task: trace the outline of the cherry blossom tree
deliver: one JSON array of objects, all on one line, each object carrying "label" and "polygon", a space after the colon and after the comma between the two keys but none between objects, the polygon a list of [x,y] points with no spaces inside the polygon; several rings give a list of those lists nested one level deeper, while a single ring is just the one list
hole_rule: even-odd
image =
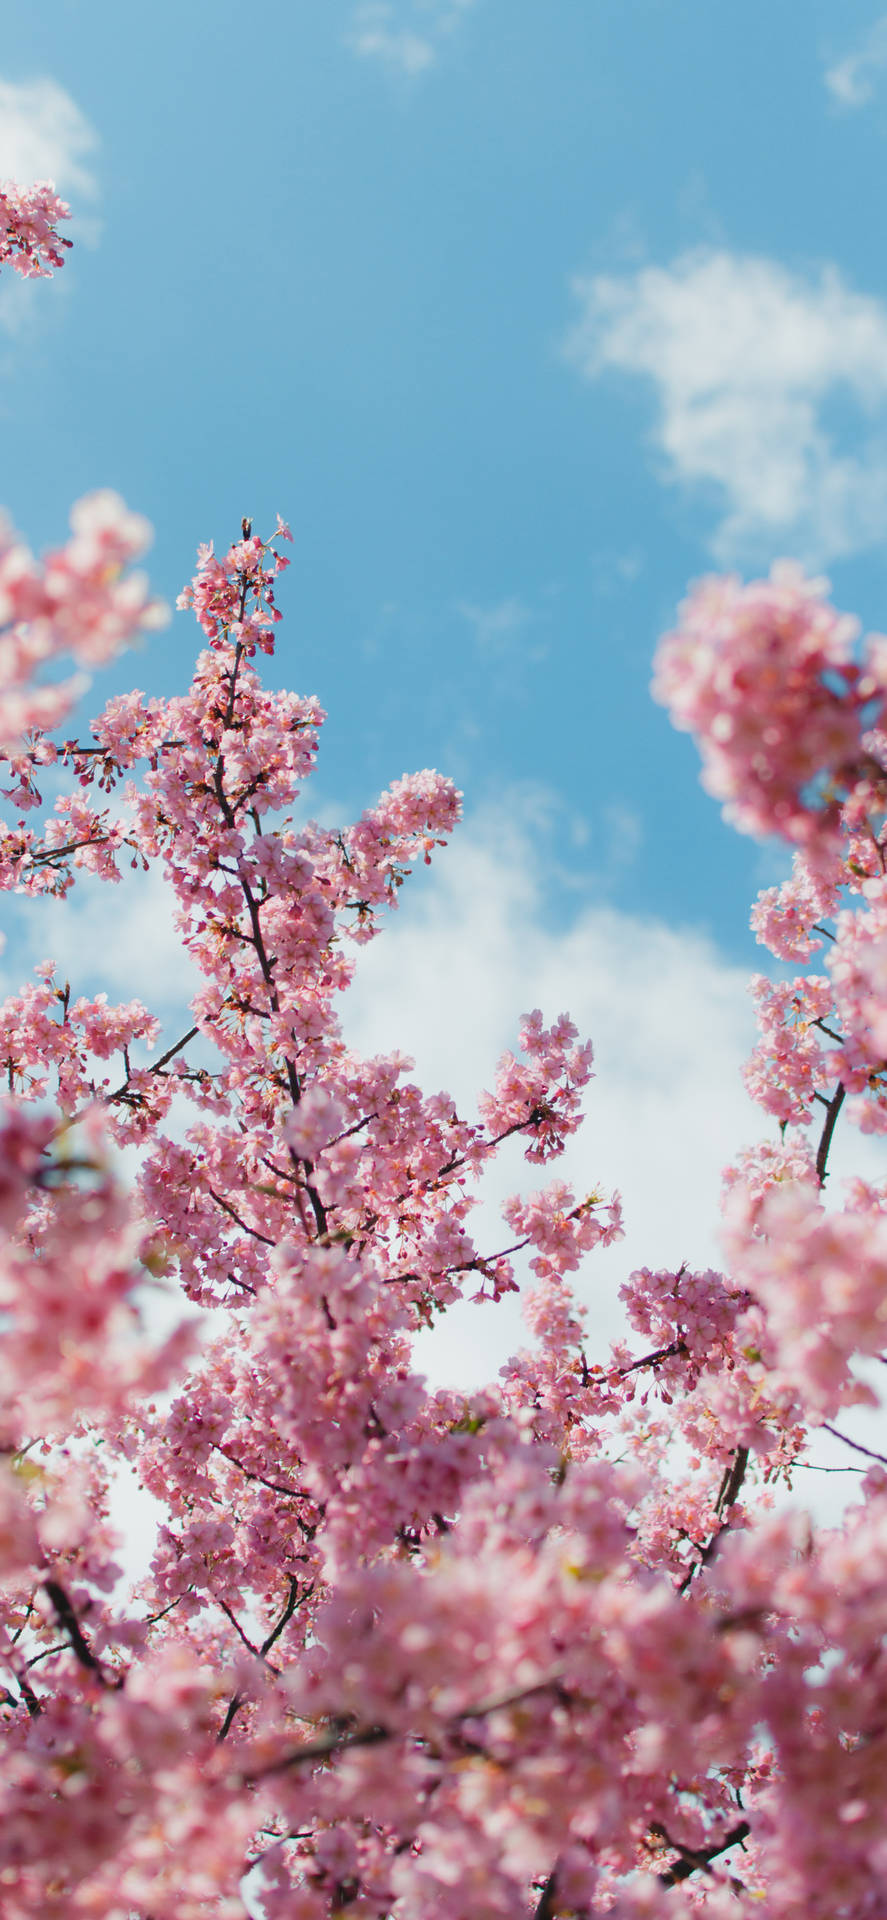
[{"label": "cherry blossom tree", "polygon": [[[267,690],[259,666],[273,650],[287,526],[204,549],[180,604],[203,634],[191,686],[167,699],[112,698],[88,730],[64,737],[82,683],[58,678],[59,662],[98,665],[161,615],[133,564],[148,530],[105,493],[75,507],[70,542],[40,564],[7,527],[0,548],[0,742],[8,774],[0,869],[8,891],[64,897],[87,872],[113,884],[127,863],[164,873],[200,984],[185,1033],[165,1033],[148,1008],[80,993],[48,964],[0,1009],[7,1098],[0,1129],[0,1659],[0,1911],[11,1920],[328,1920],[585,1920],[585,1916],[873,1916],[887,1913],[883,1754],[887,1728],[887,1460],[845,1437],[859,1479],[842,1525],[829,1531],[773,1496],[807,1460],[812,1434],[870,1403],[887,1339],[887,1182],[824,1194],[835,1126],[887,1132],[887,645],[831,610],[823,585],[785,566],[766,582],[704,581],[658,652],[655,692],[699,742],[706,781],[741,831],[780,835],[795,852],[792,878],[757,901],[753,926],[776,959],[813,970],[754,983],[762,1035],[747,1074],[770,1131],[724,1174],[724,1272],[643,1268],[624,1280],[627,1339],[596,1353],[575,1275],[621,1232],[618,1194],[551,1180],[508,1201],[501,1245],[479,1247],[471,1231],[480,1178],[507,1140],[521,1138],[532,1181],[578,1129],[593,1056],[567,1017],[530,1013],[473,1116],[416,1085],[403,1055],[361,1059],[344,1044],[336,1012],[360,946],[377,935],[415,861],[428,861],[458,822],[460,795],[435,771],[398,779],[355,824],[334,832],[291,814],[314,765],[324,716],[315,699]],[[483,1392],[432,1391],[413,1367],[413,1337],[468,1294],[488,1313],[514,1288],[525,1257],[527,1345]],[[60,264],[51,189],[4,189],[0,257],[29,272]],[[148,1575],[134,1584],[108,1506],[124,1471],[156,1499],[160,1517]],[[189,1308],[162,1338],[152,1298]],[[114,1172],[118,1147],[136,1151],[132,1188]]]}]

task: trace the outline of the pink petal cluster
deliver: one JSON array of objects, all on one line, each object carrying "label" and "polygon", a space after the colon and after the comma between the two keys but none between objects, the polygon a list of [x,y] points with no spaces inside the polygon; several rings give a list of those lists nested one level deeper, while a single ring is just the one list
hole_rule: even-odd
[{"label": "pink petal cluster", "polygon": [[840,870],[828,875],[821,868],[812,869],[799,852],[794,857],[791,878],[778,887],[766,889],[759,895],[751,913],[751,925],[760,943],[781,959],[789,961],[805,961],[822,948],[823,938],[815,932],[817,925],[834,914],[840,895]]},{"label": "pink petal cluster", "polygon": [[136,632],[158,626],[166,616],[160,602],[151,598],[144,575],[125,571],[143,552],[151,534],[144,519],[129,512],[116,494],[106,490],[86,497],[71,510],[71,539],[39,564],[5,521],[0,526],[0,631],[4,635],[0,668],[0,743],[6,751],[32,728],[55,728],[69,710],[82,682],[34,684],[34,676],[58,655],[68,654],[81,664],[92,665],[108,661]]},{"label": "pink petal cluster", "polygon": [[702,580],[680,610],[680,626],[663,640],[657,655],[653,694],[668,707],[675,725],[696,735],[702,752],[704,785],[724,803],[728,815],[744,832],[781,835],[802,845],[814,841],[835,818],[835,792],[847,787],[865,767],[862,714],[874,695],[883,710],[884,690],[853,662],[851,651],[859,623],[833,610],[824,599],[827,582],[806,580],[798,568],[781,562],[767,581],[745,586],[734,576]]},{"label": "pink petal cluster", "polygon": [[788,1382],[804,1407],[831,1418],[843,1404],[876,1400],[871,1390],[852,1375],[853,1357],[882,1353],[887,1319],[887,1219],[858,1211],[827,1212],[810,1186],[787,1183],[771,1193],[749,1223],[743,1192],[735,1190],[727,1213],[732,1267],[765,1308],[767,1328],[780,1381]]},{"label": "pink petal cluster", "polygon": [[58,223],[70,218],[70,208],[56,195],[53,182],[39,182],[27,188],[7,180],[0,185],[0,265],[9,261],[17,272],[24,277],[47,277],[64,263],[63,249],[69,248],[73,242],[58,234]]},{"label": "pink petal cluster", "polygon": [[499,1062],[494,1091],[481,1095],[480,1110],[489,1134],[502,1137],[511,1132],[530,1128],[526,1159],[542,1162],[561,1151],[566,1139],[581,1123],[580,1091],[591,1080],[592,1043],[578,1043],[577,1029],[567,1015],[561,1015],[552,1028],[546,1029],[538,1008],[525,1018],[520,1030],[520,1045],[526,1060],[520,1061],[508,1051]]},{"label": "pink petal cluster", "polygon": [[811,1117],[811,1103],[827,1082],[827,1058],[818,1025],[832,1010],[833,996],[828,981],[818,976],[805,976],[772,984],[763,976],[755,976],[751,983],[761,1037],[746,1066],[744,1076],[749,1094],[782,1124],[806,1124]]}]

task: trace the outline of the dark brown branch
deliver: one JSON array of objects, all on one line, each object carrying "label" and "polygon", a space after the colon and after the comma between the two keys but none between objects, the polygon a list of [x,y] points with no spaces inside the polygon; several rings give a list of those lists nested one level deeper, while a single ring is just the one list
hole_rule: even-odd
[{"label": "dark brown branch", "polygon": [[85,1637],[77,1615],[68,1595],[57,1581],[50,1579],[43,1581],[44,1590],[50,1601],[58,1623],[66,1635],[68,1643],[79,1665],[92,1674],[103,1687],[118,1689],[123,1685],[123,1678],[119,1675],[109,1678]]},{"label": "dark brown branch", "polygon": [[[161,1074],[165,1067],[193,1038],[197,1037],[199,1029],[194,1027],[163,1055],[157,1061],[148,1064],[145,1071],[151,1074]],[[104,1097],[108,1103],[126,1099],[131,1076],[131,1071],[128,1050],[124,1048],[124,1056],[127,1078],[121,1085]]]},{"label": "dark brown branch", "polygon": [[226,1739],[237,1713],[244,1702],[243,1696],[236,1692],[229,1702],[222,1726],[217,1736],[217,1742],[220,1743]]},{"label": "dark brown branch", "polygon": [[736,1451],[732,1464],[725,1469],[716,1502],[715,1510],[718,1518],[735,1502],[742,1487],[749,1460],[749,1448],[740,1446]]},{"label": "dark brown branch", "polygon": [[[525,1249],[531,1242],[529,1236],[507,1248],[489,1256],[482,1256],[476,1253],[472,1258],[457,1262],[442,1269],[434,1269],[426,1275],[421,1274],[414,1270],[408,1270],[387,1277],[385,1284],[400,1284],[411,1281],[422,1282],[431,1281],[464,1272],[477,1271],[489,1275],[489,1270],[499,1262]],[[401,1200],[409,1196],[400,1195],[397,1199]]]},{"label": "dark brown branch", "polygon": [[[242,1642],[254,1657],[259,1658],[263,1657],[262,1651],[249,1638],[228,1603],[218,1595],[214,1595],[215,1604],[222,1610]],[[279,1675],[279,1669],[273,1667],[269,1661],[269,1671]]]},{"label": "dark brown branch", "polygon": [[290,1591],[286,1604],[278,1621],[261,1645],[260,1650],[262,1657],[265,1657],[284,1630],[296,1610],[315,1591],[313,1582],[300,1591],[298,1580],[290,1574],[289,1579]]},{"label": "dark brown branch", "polygon": [[193,1039],[199,1035],[199,1028],[193,1026],[182,1038],[155,1062],[151,1063],[149,1070],[155,1073],[159,1072]]},{"label": "dark brown branch", "polygon": [[45,1648],[33,1655],[25,1662],[29,1671],[46,1660],[67,1651],[69,1643],[65,1640],[53,1646]]},{"label": "dark brown branch", "polygon": [[732,1462],[725,1468],[715,1503],[715,1516],[719,1523],[706,1544],[699,1550],[699,1558],[693,1561],[677,1589],[679,1595],[683,1595],[690,1587],[697,1572],[709,1565],[717,1550],[718,1544],[727,1524],[722,1518],[736,1500],[743,1484],[749,1461],[749,1448],[740,1447],[735,1450]]},{"label": "dark brown branch", "polygon": [[37,852],[29,851],[24,857],[33,866],[52,863],[86,847],[107,844],[110,836],[101,834],[80,841],[68,843],[58,847],[43,849]]},{"label": "dark brown branch", "polygon": [[243,1784],[248,1785],[307,1762],[325,1759],[340,1751],[387,1742],[395,1737],[391,1730],[383,1726],[374,1726],[350,1731],[339,1723],[326,1734],[311,1742],[306,1743],[250,1774],[243,1776]]},{"label": "dark brown branch", "polygon": [[226,1276],[228,1282],[255,1297],[257,1289],[239,1276],[228,1270]]},{"label": "dark brown branch", "polygon": [[[273,966],[266,949],[261,924],[260,905],[245,874],[238,868],[238,879],[249,916],[252,932],[252,941],[261,972],[267,988],[271,1008],[276,1014],[280,1009],[279,997],[275,984]],[[299,1157],[293,1152],[294,1163],[305,1167],[306,1187],[319,1236],[328,1232],[327,1214],[318,1192],[312,1181],[313,1165],[309,1160],[299,1161]],[[236,825],[236,815],[225,793],[223,780],[224,758],[220,747],[214,771],[214,788],[226,825],[233,829]],[[298,1106],[301,1099],[301,1084],[295,1063],[284,1055],[284,1063],[288,1088],[293,1106]],[[234,713],[236,678],[243,648],[238,642],[232,674],[227,726],[231,725]],[[246,583],[241,598],[245,603]]]},{"label": "dark brown branch", "polygon": [[823,1020],[818,1018],[813,1020],[812,1024],[840,1045],[844,1045],[844,1036],[838,1033]]},{"label": "dark brown branch", "polygon": [[674,1865],[658,1875],[659,1882],[666,1886],[673,1886],[686,1880],[695,1872],[708,1870],[712,1861],[734,1846],[743,1842],[751,1834],[748,1821],[742,1821],[729,1831],[721,1841],[703,1849],[691,1849],[671,1839],[664,1828],[658,1825],[650,1829],[681,1855]]},{"label": "dark brown branch", "polygon": [[828,1106],[816,1157],[816,1171],[819,1187],[823,1187],[827,1177],[827,1163],[833,1135],[838,1116],[845,1097],[845,1087],[840,1081]]},{"label": "dark brown branch", "polygon": [[653,1366],[670,1357],[688,1356],[689,1350],[683,1338],[679,1338],[668,1345],[649,1353],[635,1361],[618,1369],[620,1377],[624,1377],[634,1371],[647,1366]]},{"label": "dark brown branch", "polygon": [[539,1901],[534,1911],[534,1920],[553,1920],[556,1889],[557,1870],[555,1866],[551,1872],[543,1887]]},{"label": "dark brown branch", "polygon": [[24,1675],[12,1669],[15,1682],[18,1687],[30,1718],[35,1719],[39,1718],[43,1710],[43,1705]]}]

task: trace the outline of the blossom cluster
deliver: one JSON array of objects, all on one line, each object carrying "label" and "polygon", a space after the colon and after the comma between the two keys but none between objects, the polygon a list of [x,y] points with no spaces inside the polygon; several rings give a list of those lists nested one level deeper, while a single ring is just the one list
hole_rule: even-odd
[{"label": "blossom cluster", "polygon": [[52,182],[39,182],[27,188],[6,180],[0,186],[0,266],[8,261],[22,277],[47,277],[64,263],[63,248],[70,248],[73,242],[58,233],[59,223],[70,218],[70,208],[57,196]]},{"label": "blossom cluster", "polygon": [[[887,1128],[887,914],[880,642],[858,663],[850,625],[796,571],[698,588],[659,657],[658,689],[701,742],[707,779],[745,829],[780,833],[796,854],[791,877],[758,902],[753,925],[776,959],[819,969],[753,983],[761,1034],[746,1080],[771,1129],[725,1172],[724,1270],[643,1265],[621,1280],[626,1334],[602,1351],[591,1306],[598,1249],[619,1246],[623,1212],[606,1163],[593,1189],[560,1179],[505,1200],[500,1240],[486,1225],[484,1178],[510,1140],[536,1168],[578,1135],[593,1054],[568,1017],[529,1013],[472,1118],[443,1090],[427,1095],[400,1052],[363,1059],[344,1042],[337,1011],[364,943],[379,934],[414,864],[431,858],[458,821],[461,795],[435,769],[400,777],[349,826],[321,826],[293,810],[315,766],[325,716],[317,698],[268,688],[258,669],[275,645],[283,521],[266,541],[248,524],[220,555],[205,545],[179,606],[196,617],[202,645],[190,686],[166,698],[115,694],[84,737],[54,737],[74,690],[38,680],[55,653],[98,665],[155,616],[146,584],[125,573],[147,530],[110,495],[76,508],[72,542],[40,568],[9,533],[0,552],[6,651],[0,711],[11,821],[0,835],[0,886],[66,894],[84,871],[113,883],[124,860],[162,876],[199,983],[180,1032],[133,999],[116,1007],[45,965],[0,1007],[6,1098],[0,1117],[0,1907],[15,1920],[504,1920],[774,1916],[869,1920],[884,1909],[883,1734],[887,1704],[887,1457],[844,1434],[861,1484],[841,1527],[773,1503],[774,1487],[803,1476],[814,1431],[876,1395],[859,1364],[886,1361],[887,1185],[856,1179],[836,1206],[826,1185],[835,1127]],[[529,1338],[484,1388],[429,1387],[416,1339],[467,1301],[470,1325],[519,1290]],[[132,1573],[113,1513],[131,1487],[157,1518],[141,1576]],[[43,767],[72,786],[43,808]],[[130,1188],[114,1169],[118,1145],[130,1151]]]},{"label": "blossom cluster", "polygon": [[729,817],[747,833],[777,833],[804,846],[810,844],[836,816],[837,798],[870,771],[884,789],[878,766],[871,768],[863,737],[866,726],[878,724],[887,694],[882,678],[884,642],[871,646],[868,666],[862,669],[851,656],[858,622],[835,611],[825,599],[826,581],[807,580],[798,567],[783,562],[774,566],[769,580],[745,586],[734,576],[703,580],[681,608],[681,625],[662,642],[657,657],[653,692],[670,710],[674,724],[697,735],[703,758],[703,782],[726,805]]}]

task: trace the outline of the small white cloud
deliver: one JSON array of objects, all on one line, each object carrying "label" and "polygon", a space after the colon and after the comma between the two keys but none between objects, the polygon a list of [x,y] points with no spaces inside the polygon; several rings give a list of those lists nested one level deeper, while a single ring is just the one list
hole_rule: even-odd
[{"label": "small white cloud", "polygon": [[825,72],[825,84],[838,106],[852,109],[866,104],[873,96],[877,79],[887,67],[887,14],[876,21],[858,48],[842,58]]},{"label": "small white cloud", "polygon": [[411,79],[428,70],[435,62],[443,45],[475,0],[365,0],[354,9],[345,42],[358,57],[374,60],[391,71]]},{"label": "small white cloud", "polygon": [[39,180],[52,179],[59,193],[97,197],[97,181],[90,162],[99,144],[96,131],[68,93],[49,77],[19,84],[0,78],[0,179],[9,179],[27,185]]},{"label": "small white cloud", "polygon": [[[848,288],[835,268],[827,265],[814,280],[803,279],[772,260],[705,249],[684,255],[665,268],[648,267],[626,276],[579,278],[573,284],[582,312],[566,343],[566,355],[589,381],[613,370],[647,377],[657,389],[659,408],[653,440],[665,458],[665,478],[713,492],[725,509],[712,537],[712,549],[721,563],[789,548],[813,563],[842,556],[880,542],[887,533],[887,439],[883,428],[887,393],[887,306]],[[824,407],[836,395],[850,398],[863,417],[851,451],[840,448],[825,422]]]},{"label": "small white cloud", "polygon": [[468,601],[459,601],[459,612],[474,630],[474,638],[483,654],[504,655],[511,652],[534,623],[534,612],[519,599],[503,599],[491,607],[472,607]]},{"label": "small white cloud", "polygon": [[640,577],[645,565],[645,554],[641,548],[635,546],[626,550],[602,549],[593,553],[591,559],[595,592],[603,597],[611,598],[623,593]]},{"label": "small white cloud", "polygon": [[639,814],[633,809],[619,802],[611,802],[604,808],[603,815],[609,836],[608,871],[623,871],[635,861],[644,839],[643,823]]}]

